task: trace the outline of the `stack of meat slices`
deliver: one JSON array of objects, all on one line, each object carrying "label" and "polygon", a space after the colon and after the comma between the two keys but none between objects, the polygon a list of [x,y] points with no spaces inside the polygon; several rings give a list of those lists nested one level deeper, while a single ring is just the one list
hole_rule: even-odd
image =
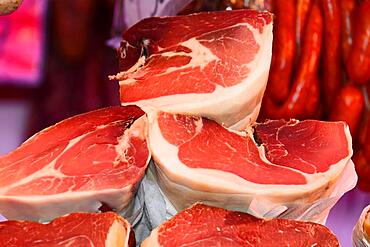
[{"label": "stack of meat slices", "polygon": [[[347,126],[344,122],[296,121],[273,120],[259,124],[255,124],[265,87],[271,56],[271,15],[250,10],[211,13],[203,13],[185,16],[146,19],[136,24],[123,35],[120,51],[120,64],[122,72],[115,77],[120,83],[121,103],[125,105],[134,104],[139,106],[148,114],[149,144],[155,162],[156,178],[162,190],[177,210],[181,210],[199,201],[225,208],[246,210],[253,197],[277,203],[311,203],[330,195],[350,160],[352,153],[351,137]],[[169,227],[161,228],[165,234],[176,228],[178,221],[169,221]],[[191,219],[179,220],[198,231],[198,224],[192,225]],[[156,246],[156,232],[153,241],[147,240],[148,246]],[[186,238],[188,232],[179,232],[178,238]],[[204,221],[204,226],[213,220],[210,213],[208,221]],[[335,239],[329,246],[339,246]],[[204,232],[200,230],[198,239],[202,239]],[[182,246],[170,242],[167,246]],[[177,239],[170,235],[166,240]],[[192,215],[192,210],[183,213]],[[230,224],[236,223],[232,218]]]},{"label": "stack of meat slices", "polygon": [[271,120],[265,123],[256,124],[245,132],[236,132],[223,127],[215,122],[201,117],[187,116],[162,112],[149,113],[149,142],[153,157],[156,163],[156,173],[159,184],[162,190],[179,211],[198,201],[207,202],[214,205],[234,209],[247,209],[253,197],[262,198],[278,203],[288,203],[298,201],[302,203],[309,203],[329,195],[352,155],[351,138],[347,124],[342,122],[298,121]]},{"label": "stack of meat slices", "polygon": [[282,219],[265,220],[256,218],[248,214],[239,212],[232,211],[200,204],[197,204],[179,213],[171,219],[152,231],[150,237],[143,242],[142,247],[180,247],[191,246],[195,247],[208,246],[228,246],[239,247],[243,246],[254,247],[282,246],[299,247],[307,246],[340,247],[338,240],[332,232],[324,226],[314,223]]},{"label": "stack of meat slices", "polygon": [[117,211],[125,210],[129,213],[132,199],[144,174],[150,158],[150,154],[146,140],[146,118],[141,116],[145,113],[135,106],[124,107],[118,106],[98,110],[73,117],[65,120],[36,134],[14,151],[0,158],[0,213],[9,219],[15,219],[41,221],[48,221],[60,216],[74,212],[96,212],[109,209]]},{"label": "stack of meat slices", "polygon": [[123,72],[114,77],[120,80],[121,104],[126,105],[136,104],[143,109],[154,107],[168,112],[201,116],[209,118],[236,129],[241,129],[256,120],[259,112],[263,94],[266,86],[271,58],[272,42],[272,15],[267,12],[259,12],[251,10],[230,11],[202,13],[185,16],[159,18],[155,17],[146,19],[133,26],[124,34],[120,50],[120,67]]}]

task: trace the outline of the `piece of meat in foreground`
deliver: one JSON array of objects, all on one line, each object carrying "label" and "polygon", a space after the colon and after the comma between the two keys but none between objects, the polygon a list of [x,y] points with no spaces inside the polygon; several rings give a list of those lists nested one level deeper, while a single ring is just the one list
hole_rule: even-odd
[{"label": "piece of meat in foreground", "polygon": [[116,211],[126,210],[128,218],[131,203],[150,159],[150,154],[146,140],[146,127],[147,121],[143,111],[134,106],[123,107],[117,106],[102,109],[71,117],[34,135],[14,151],[0,158],[0,213],[9,219],[16,219],[40,221],[46,221],[73,212],[96,212],[100,210],[112,209]]},{"label": "piece of meat in foreground", "polygon": [[27,246],[27,247],[40,246],[59,246],[63,247],[72,246],[117,247],[135,247],[135,235],[129,223],[123,218],[112,212],[104,213],[74,213],[55,219],[47,224],[43,224],[35,222],[23,221],[6,221],[0,223],[0,246],[14,247]]},{"label": "piece of meat in foreground", "polygon": [[170,112],[203,116],[239,130],[249,123],[254,122],[258,115],[263,94],[266,86],[271,58],[272,36],[272,14],[253,10],[236,10],[232,11],[209,12],[173,17],[155,17],[142,20],[129,29],[124,33],[119,55],[121,73],[114,77],[120,81],[121,104],[126,105],[135,104],[145,109],[149,107]]},{"label": "piece of meat in foreground", "polygon": [[204,246],[241,247],[262,247],[279,246],[300,247],[307,246],[338,247],[339,243],[336,237],[329,229],[322,225],[314,223],[282,219],[274,219],[268,220],[260,219],[245,213],[234,211],[230,211],[220,208],[200,204],[196,204],[191,207],[179,213],[169,220],[153,230],[150,236],[143,242],[142,247],[183,247],[187,246],[198,247]]},{"label": "piece of meat in foreground", "polygon": [[162,190],[177,210],[181,210],[199,201],[234,210],[246,211],[252,199],[257,198],[280,204],[299,203],[312,203],[319,199],[328,197],[348,164],[352,155],[352,146],[350,133],[347,125],[343,122],[326,122],[313,120],[299,121],[272,120],[258,124],[244,132],[238,132],[227,129],[213,121],[205,118],[159,112],[150,112],[149,117],[149,139],[150,147],[155,164],[155,175]]}]

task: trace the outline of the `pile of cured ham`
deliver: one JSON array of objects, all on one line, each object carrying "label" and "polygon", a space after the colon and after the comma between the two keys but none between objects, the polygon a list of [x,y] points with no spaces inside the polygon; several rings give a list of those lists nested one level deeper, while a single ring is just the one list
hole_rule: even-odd
[{"label": "pile of cured ham", "polygon": [[[356,176],[353,170],[351,137],[347,124],[343,122],[324,122],[313,120],[276,119],[261,123],[256,122],[267,81],[271,57],[273,17],[270,13],[250,10],[203,13],[183,16],[144,19],[125,32],[119,51],[120,73],[111,78],[119,80],[122,105],[93,111],[67,119],[36,134],[14,151],[0,158],[0,213],[9,220],[0,223],[0,242],[12,246],[135,246],[135,239],[131,225],[140,214],[134,210],[135,196],[151,159],[155,180],[165,198],[179,213],[153,230],[141,246],[271,246],[271,242],[276,246],[339,246],[338,240],[326,227],[313,222],[324,222],[330,209],[345,191],[342,186],[344,176],[355,182]],[[252,205],[279,205],[279,213],[272,218],[257,218]],[[317,205],[307,211],[297,212],[306,205]],[[332,203],[322,204],[327,198]]]}]

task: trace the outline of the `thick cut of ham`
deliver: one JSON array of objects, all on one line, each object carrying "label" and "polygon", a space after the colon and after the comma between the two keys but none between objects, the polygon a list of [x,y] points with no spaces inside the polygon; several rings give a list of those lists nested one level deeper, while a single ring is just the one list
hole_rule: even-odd
[{"label": "thick cut of ham", "polygon": [[143,176],[150,158],[150,154],[146,140],[146,118],[138,107],[134,106],[125,107],[117,106],[90,112],[67,119],[36,134],[14,151],[0,158],[0,213],[9,219],[17,219],[41,221],[45,221],[76,211],[93,212],[108,208],[118,211],[124,210],[129,212],[132,199]]},{"label": "thick cut of ham", "polygon": [[230,211],[223,209],[200,204],[196,204],[178,214],[152,231],[151,236],[143,242],[142,247],[183,247],[187,246],[198,247],[208,246],[237,247],[260,247],[281,246],[298,247],[307,246],[338,247],[339,243],[336,237],[329,229],[322,225],[314,223],[282,219],[276,219],[268,220],[260,219],[245,213],[234,211]]},{"label": "thick cut of ham", "polygon": [[47,224],[43,224],[35,222],[23,221],[6,221],[0,223],[0,240],[1,246],[13,247],[28,246],[26,247],[55,246],[66,247],[71,246],[82,247],[86,246],[95,247],[135,247],[135,237],[130,225],[125,219],[112,212],[105,213],[74,213],[56,219]]},{"label": "thick cut of ham", "polygon": [[155,163],[155,174],[162,190],[177,210],[181,210],[198,201],[206,202],[213,205],[238,210],[246,211],[252,199],[257,198],[264,199],[274,203],[289,203],[294,202],[311,203],[330,194],[350,159],[352,152],[351,137],[347,125],[343,122],[324,122],[312,120],[300,121],[273,120],[258,124],[244,132],[236,132],[225,128],[213,121],[205,118],[158,112],[150,112],[149,117],[149,144]]},{"label": "thick cut of ham", "polygon": [[136,104],[144,110],[149,107],[171,112],[194,115],[207,117],[221,123],[238,129],[255,120],[259,112],[261,101],[267,81],[271,57],[272,35],[272,15],[267,12],[259,12],[252,10],[239,10],[192,14],[187,16],[165,17],[155,17],[142,20],[124,33],[120,49],[120,66],[121,72],[116,77],[120,82],[121,103],[125,105]]}]

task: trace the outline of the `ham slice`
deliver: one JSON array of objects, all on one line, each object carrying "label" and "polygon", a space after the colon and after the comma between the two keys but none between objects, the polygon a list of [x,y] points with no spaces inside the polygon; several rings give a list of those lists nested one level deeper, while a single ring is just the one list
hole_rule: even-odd
[{"label": "ham slice", "polygon": [[190,246],[195,247],[211,246],[236,247],[268,247],[272,246],[291,247],[313,246],[332,247],[336,247],[340,246],[336,237],[329,229],[322,225],[314,223],[282,219],[276,219],[268,220],[260,219],[245,213],[235,211],[231,211],[201,204],[197,204],[178,214],[152,231],[151,236],[143,242],[142,247],[186,247]]},{"label": "ham slice", "polygon": [[236,132],[223,127],[215,122],[205,118],[160,112],[150,112],[149,117],[149,144],[155,164],[155,174],[162,190],[177,210],[181,210],[199,201],[234,210],[246,211],[252,199],[257,198],[264,199],[274,203],[311,203],[330,194],[352,155],[351,135],[345,122],[325,122],[313,120],[299,121],[272,120],[255,125],[244,132]]},{"label": "ham slice", "polygon": [[138,107],[133,106],[125,107],[117,106],[90,112],[67,119],[36,134],[14,151],[0,158],[0,213],[9,219],[16,219],[40,221],[46,221],[73,212],[95,212],[101,210],[111,209],[129,214],[132,199],[144,174],[150,158],[150,154],[146,140],[146,118]]},{"label": "ham slice", "polygon": [[122,72],[113,78],[119,79],[122,105],[137,105],[144,109],[153,108],[175,113],[188,114],[207,117],[225,125],[238,129],[242,128],[256,119],[259,112],[262,97],[266,86],[271,58],[272,36],[272,15],[267,12],[260,12],[251,10],[228,11],[201,13],[186,16],[166,17],[156,17],[145,19],[139,22],[124,33],[120,49],[120,68]]},{"label": "ham slice", "polygon": [[130,225],[125,219],[112,212],[105,213],[75,213],[58,218],[47,224],[41,224],[36,222],[20,221],[6,221],[0,223],[0,242],[2,246],[14,247],[27,246],[27,247],[54,246],[66,247],[71,246],[122,247],[135,247],[135,237]]}]

